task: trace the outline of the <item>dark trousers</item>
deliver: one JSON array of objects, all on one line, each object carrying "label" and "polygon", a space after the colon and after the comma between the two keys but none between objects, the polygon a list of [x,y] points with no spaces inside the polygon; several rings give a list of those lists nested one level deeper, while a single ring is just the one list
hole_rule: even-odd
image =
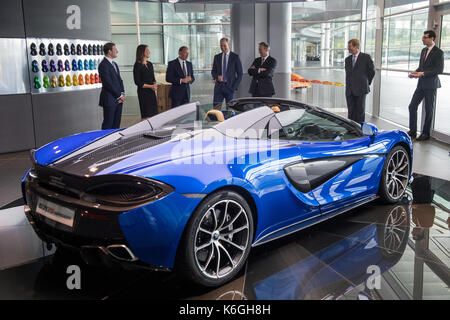
[{"label": "dark trousers", "polygon": [[434,111],[435,107],[436,93],[436,89],[427,89],[425,90],[419,87],[417,87],[414,93],[411,101],[409,107],[409,128],[412,133],[417,133],[417,113],[418,107],[421,102],[425,97],[425,119],[423,128],[422,133],[430,135],[433,116]]},{"label": "dark trousers", "polygon": [[109,129],[113,129],[120,128],[121,117],[122,115],[122,110],[123,104],[119,104],[115,106],[104,106],[103,109],[103,117],[102,130]]},{"label": "dark trousers", "polygon": [[358,96],[350,95],[346,95],[347,104],[348,110],[348,119],[352,120],[360,124],[365,121],[365,106],[366,94],[365,94]]},{"label": "dark trousers", "polygon": [[171,97],[172,108],[177,107],[181,105],[189,103],[189,99],[187,93],[187,91],[184,96],[181,98],[179,97],[175,98]]},{"label": "dark trousers", "polygon": [[220,82],[216,82],[214,89],[213,105],[215,106],[223,103],[224,98],[226,103],[230,102],[234,97],[234,90],[226,85],[226,84]]}]

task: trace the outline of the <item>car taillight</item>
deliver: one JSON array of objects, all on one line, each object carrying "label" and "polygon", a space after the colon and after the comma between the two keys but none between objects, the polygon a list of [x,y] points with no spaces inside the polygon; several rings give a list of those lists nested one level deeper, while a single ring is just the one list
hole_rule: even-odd
[{"label": "car taillight", "polygon": [[169,188],[164,188],[150,182],[145,181],[119,181],[117,182],[110,182],[90,187],[86,191],[81,198],[86,201],[95,202],[112,205],[122,205],[124,206],[135,205],[156,200],[169,193]]}]

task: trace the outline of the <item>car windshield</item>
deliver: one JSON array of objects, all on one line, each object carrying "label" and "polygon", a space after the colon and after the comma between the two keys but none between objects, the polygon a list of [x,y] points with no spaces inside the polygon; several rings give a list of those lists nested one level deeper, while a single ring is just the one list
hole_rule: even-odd
[{"label": "car windshield", "polygon": [[261,106],[260,104],[252,104],[252,106],[247,106],[244,111],[240,111],[225,107],[216,107],[212,104],[202,104],[197,107],[197,110],[187,114],[185,114],[166,123],[165,128],[170,127],[187,126],[191,125],[193,127],[195,121],[201,121],[203,128],[209,128],[234,116]]},{"label": "car windshield", "polygon": [[292,124],[302,117],[305,112],[305,109],[293,109],[285,111],[276,114],[276,116],[281,125],[284,127]]},{"label": "car windshield", "polygon": [[[207,129],[213,127],[227,136],[262,139],[267,138],[276,138],[284,140],[309,141],[336,141],[354,139],[360,137],[361,133],[352,125],[338,117],[308,106],[288,101],[269,99],[258,101],[251,99],[242,99],[229,106],[223,106],[219,107],[212,104],[198,104],[195,109],[169,121],[160,129],[171,130],[178,128],[190,130],[197,128]],[[250,115],[243,117],[237,117],[244,113]]]},{"label": "car windshield", "polygon": [[338,118],[329,114],[315,110],[297,109],[290,109],[292,110],[283,111],[276,114],[276,117],[280,123],[282,128],[278,131],[277,136],[280,139],[286,140],[309,141],[338,141],[355,139],[361,137],[361,135],[353,126]]}]

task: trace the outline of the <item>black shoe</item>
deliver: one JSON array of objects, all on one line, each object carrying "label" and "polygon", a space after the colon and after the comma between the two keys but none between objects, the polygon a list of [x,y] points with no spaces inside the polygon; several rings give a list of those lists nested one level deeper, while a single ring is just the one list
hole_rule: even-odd
[{"label": "black shoe", "polygon": [[417,133],[409,131],[408,132],[407,134],[412,138],[410,139],[416,139],[417,137]]},{"label": "black shoe", "polygon": [[430,138],[430,136],[426,134],[422,133],[416,140],[418,141],[422,141],[429,140]]}]

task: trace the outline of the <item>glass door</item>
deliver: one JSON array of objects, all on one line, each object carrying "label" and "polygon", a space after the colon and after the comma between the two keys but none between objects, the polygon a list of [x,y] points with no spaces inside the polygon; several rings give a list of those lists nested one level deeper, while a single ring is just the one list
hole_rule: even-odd
[{"label": "glass door", "polygon": [[444,74],[440,75],[439,76],[441,83],[441,88],[437,90],[436,106],[434,124],[434,129],[432,133],[432,136],[440,140],[450,143],[450,12],[447,11],[439,14],[439,20],[440,24],[439,29],[439,38],[437,44],[444,52]]}]

